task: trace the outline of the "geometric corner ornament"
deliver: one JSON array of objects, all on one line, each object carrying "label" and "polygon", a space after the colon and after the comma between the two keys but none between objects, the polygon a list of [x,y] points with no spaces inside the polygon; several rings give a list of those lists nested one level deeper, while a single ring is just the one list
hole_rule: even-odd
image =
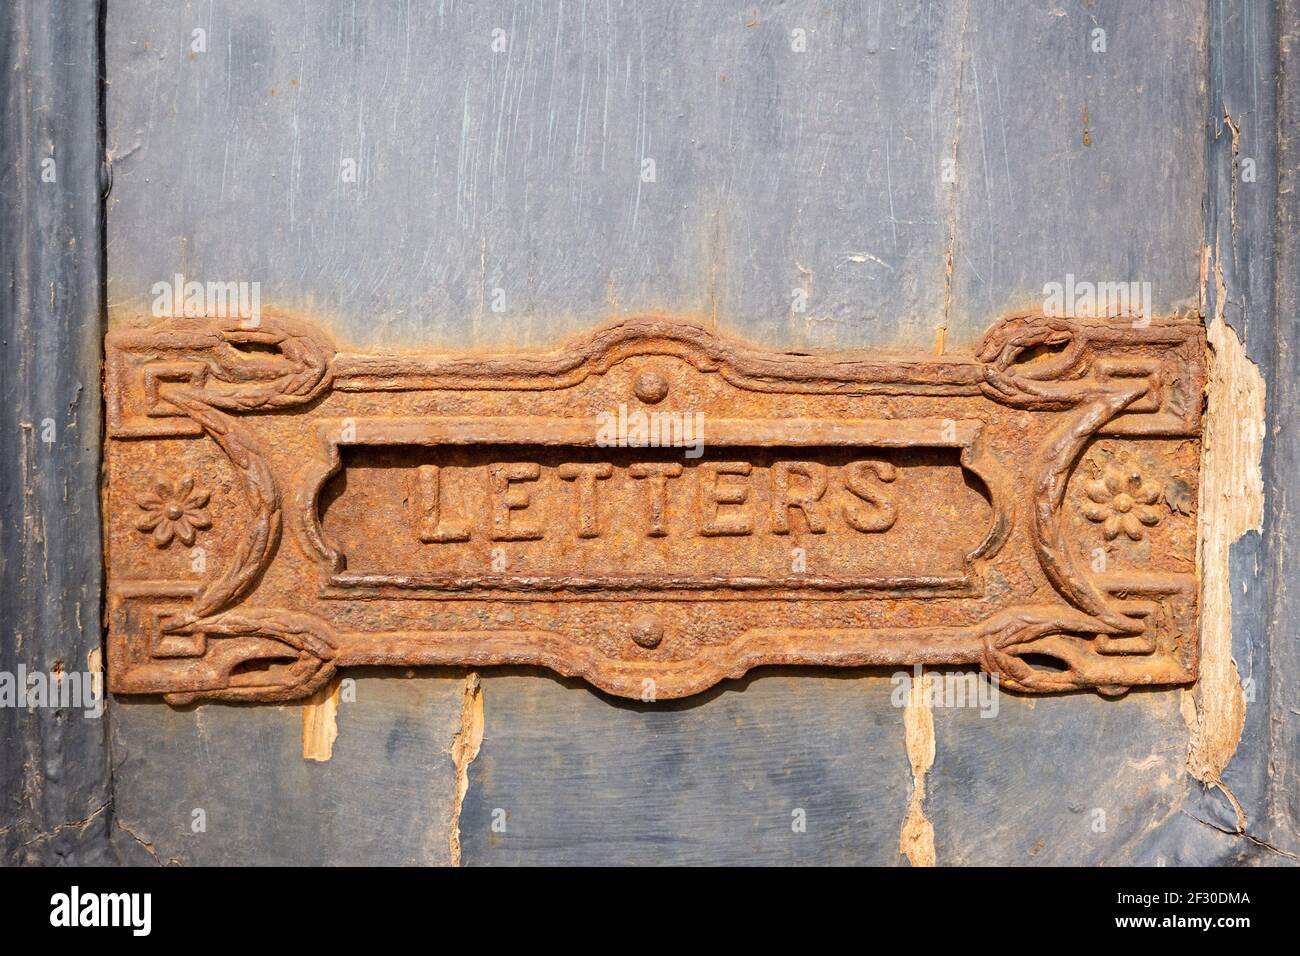
[{"label": "geometric corner ornament", "polygon": [[762,665],[970,665],[998,674],[1003,687],[1030,693],[1185,684],[1197,678],[1197,506],[1206,339],[1198,320],[1108,321],[1019,316],[995,324],[974,353],[936,356],[877,353],[789,354],[758,349],[670,316],[643,316],[612,323],[555,352],[496,356],[337,353],[322,329],[286,316],[257,321],[187,319],[109,333],[106,350],[109,687],[117,694],[162,694],[168,700],[284,701],[308,696],[348,665],[539,665],[623,697],[683,698]]}]

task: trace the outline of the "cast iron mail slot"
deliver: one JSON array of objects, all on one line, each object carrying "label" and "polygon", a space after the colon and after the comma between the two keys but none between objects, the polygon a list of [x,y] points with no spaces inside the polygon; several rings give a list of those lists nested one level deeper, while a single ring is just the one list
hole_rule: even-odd
[{"label": "cast iron mail slot", "polygon": [[115,693],[164,694],[168,700],[285,700],[309,695],[345,665],[541,665],[622,696],[663,699],[690,695],[759,665],[980,665],[1014,690],[1037,691],[1183,684],[1196,679],[1196,507],[1205,337],[1198,321],[1115,322],[1019,317],[996,324],[974,355],[793,355],[755,350],[695,325],[652,315],[612,323],[560,352],[492,358],[336,353],[324,332],[296,319],[182,320],[112,333],[107,340],[109,681]]}]

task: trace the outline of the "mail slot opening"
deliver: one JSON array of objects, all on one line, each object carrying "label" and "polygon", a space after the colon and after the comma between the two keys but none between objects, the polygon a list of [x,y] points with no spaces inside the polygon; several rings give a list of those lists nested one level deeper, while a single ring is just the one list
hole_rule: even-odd
[{"label": "mail slot opening", "polygon": [[641,586],[647,589],[778,588],[849,590],[914,586],[957,587],[967,584],[968,557],[987,532],[993,511],[982,482],[961,466],[960,449],[843,447],[709,448],[703,458],[689,459],[677,449],[560,447],[517,445],[353,446],[341,448],[342,466],[320,495],[322,531],[343,558],[341,582],[455,589],[533,582],[537,589]]}]

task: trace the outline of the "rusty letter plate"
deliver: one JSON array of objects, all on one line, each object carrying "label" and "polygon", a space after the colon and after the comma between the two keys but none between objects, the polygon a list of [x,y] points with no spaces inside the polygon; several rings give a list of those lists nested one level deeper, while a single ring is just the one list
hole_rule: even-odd
[{"label": "rusty letter plate", "polygon": [[1198,321],[1103,322],[1020,316],[995,325],[973,355],[789,355],[750,348],[698,326],[652,315],[609,324],[559,352],[491,357],[338,353],[323,330],[293,319],[175,321],[110,334],[106,359],[110,688],[117,693],[248,701],[302,698],[347,665],[540,665],[625,697],[665,699],[693,694],[759,665],[978,665],[1018,691],[1121,690],[1194,681],[1197,663],[1196,530],[1205,337]]}]

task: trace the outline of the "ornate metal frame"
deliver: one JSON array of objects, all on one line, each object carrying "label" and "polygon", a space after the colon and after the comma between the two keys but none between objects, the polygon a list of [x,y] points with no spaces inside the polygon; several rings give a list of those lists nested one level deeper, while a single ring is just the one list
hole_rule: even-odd
[{"label": "ornate metal frame", "polygon": [[[281,701],[310,695],[343,666],[537,664],[621,696],[664,699],[690,695],[761,665],[978,665],[1015,691],[1048,692],[1090,687],[1110,695],[1137,686],[1193,682],[1197,668],[1196,491],[1205,367],[1204,330],[1197,320],[1105,321],[1018,316],[995,324],[974,354],[944,356],[800,355],[757,350],[673,317],[643,316],[618,321],[555,353],[496,357],[337,353],[321,329],[284,316],[256,323],[189,318],[109,334],[106,347],[108,565],[110,594],[109,687],[119,694],[164,694],[167,700]],[[961,574],[745,576],[721,567],[711,574],[580,574],[550,567],[521,574],[352,574],[322,526],[322,490],[344,467],[342,447],[409,445],[595,447],[591,411],[621,397],[647,406],[664,400],[690,392],[705,402],[711,448],[949,449],[983,488],[990,514]],[[214,569],[177,548],[203,537],[215,548]],[[243,524],[214,531],[210,508]],[[295,549],[282,542],[286,511]]]}]

